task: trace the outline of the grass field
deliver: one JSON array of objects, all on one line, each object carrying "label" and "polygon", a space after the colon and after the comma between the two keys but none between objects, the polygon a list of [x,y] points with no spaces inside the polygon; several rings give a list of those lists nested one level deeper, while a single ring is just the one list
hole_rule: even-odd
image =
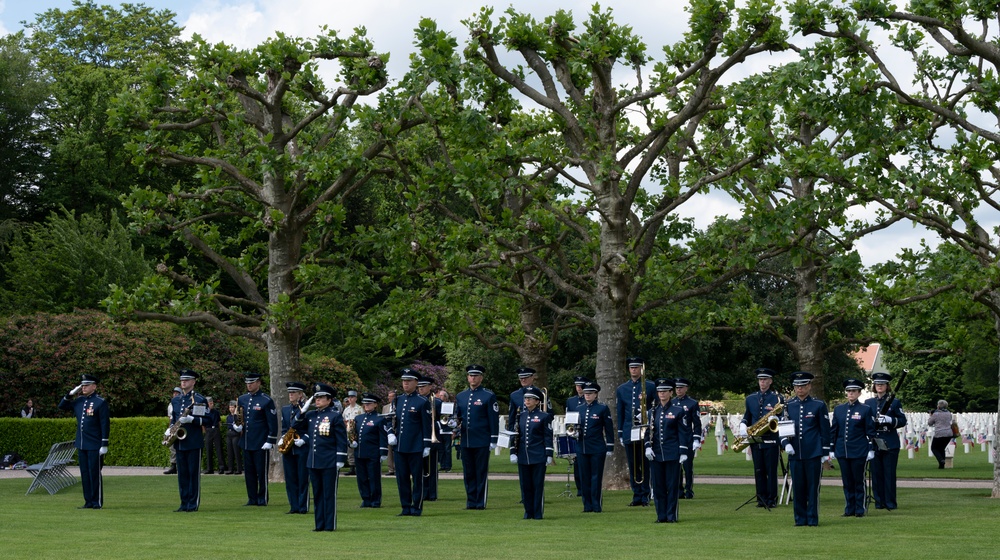
[{"label": "grass field", "polygon": [[[656,525],[652,508],[627,508],[630,492],[607,492],[604,514],[582,514],[579,498],[559,497],[566,483],[548,481],[544,521],[523,521],[516,480],[491,481],[488,510],[464,511],[464,490],[460,480],[441,480],[440,501],[426,504],[423,518],[396,518],[399,508],[394,480],[383,478],[384,506],[378,510],[360,510],[355,478],[341,477],[338,532],[312,533],[313,516],[288,515],[283,484],[271,485],[272,505],[266,508],[243,507],[246,497],[242,476],[203,476],[201,511],[191,514],[172,512],[179,505],[175,476],[106,476],[105,510],[76,510],[82,502],[79,484],[50,497],[44,490],[25,497],[28,479],[0,479],[0,535],[0,558],[168,558],[173,560],[191,558],[448,558],[643,558],[659,556],[678,558],[831,558],[858,556],[885,559],[996,558],[1000,554],[997,521],[1000,501],[989,499],[990,490],[899,489],[900,509],[893,512],[874,511],[866,518],[842,518],[843,496],[839,488],[825,487],[821,494],[820,527],[794,527],[789,505],[767,511],[748,506],[736,511],[753,490],[749,485],[696,485],[696,499],[680,502],[680,524]],[[711,452],[696,461],[696,472],[719,474],[748,474],[751,466],[734,452],[720,457]],[[932,476],[942,473],[926,455],[900,465],[912,476]],[[987,472],[989,466],[981,456],[959,454],[954,471]],[[496,470],[509,470],[505,457],[497,457]],[[550,472],[565,472],[562,460]]]}]

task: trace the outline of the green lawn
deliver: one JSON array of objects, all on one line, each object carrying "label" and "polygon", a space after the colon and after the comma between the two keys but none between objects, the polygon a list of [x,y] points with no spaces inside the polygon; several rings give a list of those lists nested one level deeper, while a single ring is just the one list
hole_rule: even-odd
[{"label": "green lawn", "polygon": [[384,507],[379,510],[358,510],[359,500],[354,478],[341,478],[339,526],[337,533],[312,533],[312,516],[287,515],[283,485],[272,485],[272,506],[265,508],[244,508],[245,488],[241,476],[203,476],[202,508],[197,514],[174,513],[178,500],[175,476],[106,477],[106,509],[97,511],[76,509],[82,502],[79,484],[52,496],[43,491],[25,497],[29,479],[0,479],[1,558],[168,558],[379,558],[565,558],[584,554],[589,558],[642,558],[665,554],[675,558],[827,558],[857,554],[880,558],[996,558],[999,500],[989,499],[989,490],[900,489],[900,509],[893,512],[875,511],[866,519],[841,518],[843,498],[838,487],[822,490],[820,527],[794,528],[790,507],[784,506],[769,512],[749,506],[735,512],[752,491],[748,485],[699,485],[696,500],[681,501],[679,525],[655,525],[652,508],[625,508],[631,494],[622,492],[607,493],[604,514],[581,514],[580,499],[557,496],[565,488],[562,482],[548,482],[544,521],[522,521],[516,481],[491,481],[488,511],[465,511],[463,486],[459,480],[441,480],[440,501],[426,504],[423,518],[400,518],[394,480],[384,479]]}]

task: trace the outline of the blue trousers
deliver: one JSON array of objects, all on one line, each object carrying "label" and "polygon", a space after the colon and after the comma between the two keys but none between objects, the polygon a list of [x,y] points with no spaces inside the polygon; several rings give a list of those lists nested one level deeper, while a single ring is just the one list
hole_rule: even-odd
[{"label": "blue trousers", "polygon": [[875,505],[877,509],[887,508],[891,510],[898,507],[896,495],[896,489],[897,485],[896,478],[897,467],[900,449],[889,449],[884,451],[876,450],[874,459],[871,464],[872,488]]},{"label": "blue trousers", "polygon": [[865,515],[865,473],[866,457],[852,459],[838,458],[845,497],[845,515]]},{"label": "blue trousers", "polygon": [[423,459],[423,500],[428,501],[436,501],[438,497],[438,452],[439,454],[438,444],[432,444],[430,455]]},{"label": "blue trousers", "polygon": [[757,502],[760,506],[776,507],[778,498],[778,468],[780,451],[777,442],[772,443],[758,444],[751,445],[751,454],[753,460]]},{"label": "blue trousers", "polygon": [[603,476],[606,460],[606,453],[596,453],[592,454],[578,454],[575,463],[579,474],[580,494],[582,498],[584,512],[602,512],[602,486]]},{"label": "blue trousers", "polygon": [[633,492],[633,503],[637,503],[648,504],[651,492],[650,487],[649,461],[645,456],[644,443],[640,441],[638,442],[632,442],[625,445],[627,464],[630,476],[630,486]]},{"label": "blue trousers", "polygon": [[678,506],[680,490],[680,461],[651,461],[650,466],[650,471],[654,503],[658,522],[678,522]]},{"label": "blue trousers", "polygon": [[542,519],[544,510],[544,480],[546,469],[545,463],[540,463],[528,465],[518,463],[518,468],[521,491],[523,497],[524,515],[524,519]]},{"label": "blue trousers", "polygon": [[680,486],[680,493],[688,499],[693,499],[693,463],[695,452],[690,450],[686,461],[680,464],[681,469],[678,474]]},{"label": "blue trousers", "polygon": [[397,452],[395,460],[397,486],[402,508],[402,515],[420,516],[422,512],[423,482],[423,461],[422,452],[410,453]]},{"label": "blue trousers", "polygon": [[820,457],[809,459],[796,459],[794,455],[789,459],[789,468],[792,480],[793,506],[794,521],[796,526],[808,525],[813,526],[818,526],[818,506],[819,490],[822,471],[822,462]]},{"label": "blue trousers", "polygon": [[307,454],[299,455],[290,452],[282,455],[282,460],[286,486],[286,493],[292,513],[307,513],[309,508],[309,485],[310,475],[307,466]]},{"label": "blue trousers", "polygon": [[339,476],[339,469],[335,468],[309,469],[314,495],[314,518],[316,531],[336,531],[337,517],[337,492]]},{"label": "blue trousers", "polygon": [[263,450],[244,450],[244,472],[248,498],[248,504],[262,506],[266,506],[269,499],[267,479],[269,455],[269,451]]},{"label": "blue trousers", "polygon": [[356,458],[356,475],[359,492],[362,499],[362,508],[376,508],[381,507],[382,494],[381,475],[381,462],[377,459]]},{"label": "blue trousers", "polygon": [[453,469],[452,454],[452,444],[453,436],[448,434],[439,434],[439,438],[441,442],[439,450],[439,460],[440,468],[445,471],[449,471]]},{"label": "blue trousers", "polygon": [[197,511],[200,504],[200,494],[201,448],[192,450],[176,450],[176,467],[181,504],[179,509],[183,511]]},{"label": "blue trousers", "polygon": [[98,450],[86,450],[78,449],[78,459],[81,476],[81,480],[85,502],[84,508],[103,508],[103,483],[102,474],[103,460]]},{"label": "blue trousers", "polygon": [[481,509],[486,507],[488,495],[488,482],[487,478],[491,451],[489,447],[470,448],[462,448],[461,458],[463,466],[463,475],[467,497],[466,508]]}]

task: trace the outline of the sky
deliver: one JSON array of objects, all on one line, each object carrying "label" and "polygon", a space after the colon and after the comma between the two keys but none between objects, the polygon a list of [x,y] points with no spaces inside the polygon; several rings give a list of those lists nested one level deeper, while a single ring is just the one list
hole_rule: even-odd
[{"label": "sky", "polygon": [[[315,36],[323,24],[347,36],[354,27],[364,26],[378,51],[390,53],[389,76],[402,76],[406,69],[408,54],[412,50],[413,32],[421,17],[431,17],[443,29],[452,33],[462,44],[468,37],[461,20],[471,17],[483,5],[493,5],[498,13],[510,6],[541,19],[559,9],[572,11],[579,22],[596,0],[509,0],[492,3],[464,0],[369,0],[319,2],[312,0],[132,0],[150,7],[171,10],[185,37],[197,34],[212,43],[223,42],[239,48],[251,48],[279,31],[291,36]],[[663,45],[679,41],[687,26],[686,3],[675,0],[646,2],[615,0],[601,3],[613,9],[616,22],[631,26],[647,45],[647,51],[656,57]],[[935,235],[906,224],[898,225],[868,237],[856,245],[866,266],[889,260],[902,248],[917,248],[924,237],[932,246],[937,244]],[[72,0],[0,0],[0,36],[20,30],[22,21],[33,21],[38,14],[51,9],[70,10]],[[683,215],[694,218],[697,228],[707,227],[717,215],[736,217],[740,206],[725,196],[712,194],[700,197],[683,205]],[[778,56],[760,59],[747,66],[748,73],[782,62]],[[117,0],[97,0],[98,4],[120,5]]]}]

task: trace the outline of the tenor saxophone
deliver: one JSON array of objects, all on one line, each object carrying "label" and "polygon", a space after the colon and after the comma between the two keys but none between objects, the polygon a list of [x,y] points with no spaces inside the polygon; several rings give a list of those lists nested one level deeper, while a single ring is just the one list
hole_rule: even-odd
[{"label": "tenor saxophone", "polygon": [[747,429],[747,437],[737,437],[734,442],[733,447],[734,452],[741,452],[753,443],[753,439],[763,435],[769,432],[776,432],[778,429],[778,418],[783,413],[784,403],[778,403],[769,413],[761,417],[760,419]]},{"label": "tenor saxophone", "polygon": [[279,444],[278,449],[281,454],[287,454],[291,452],[294,444],[294,440],[298,437],[297,432],[292,426],[284,434],[280,443]]}]

